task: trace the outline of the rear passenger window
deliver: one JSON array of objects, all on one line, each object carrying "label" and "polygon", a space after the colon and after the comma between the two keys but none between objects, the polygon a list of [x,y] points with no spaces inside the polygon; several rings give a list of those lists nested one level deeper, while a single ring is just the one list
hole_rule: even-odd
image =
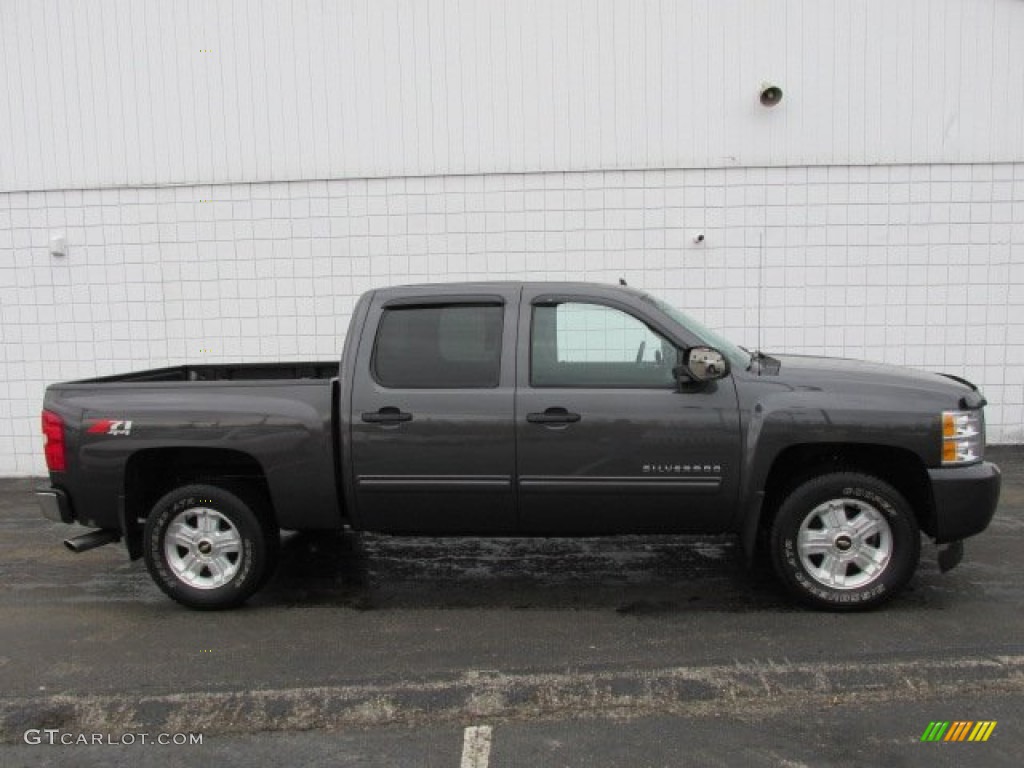
[{"label": "rear passenger window", "polygon": [[378,329],[372,364],[376,380],[385,388],[493,388],[499,384],[502,331],[504,308],[499,305],[463,305],[398,307],[384,310]]}]

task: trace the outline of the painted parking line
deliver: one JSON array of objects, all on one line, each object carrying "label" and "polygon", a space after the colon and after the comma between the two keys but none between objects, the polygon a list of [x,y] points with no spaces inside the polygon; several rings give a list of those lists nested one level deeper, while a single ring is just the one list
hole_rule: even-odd
[{"label": "painted parking line", "polygon": [[492,738],[492,726],[482,725],[484,726],[470,726],[465,728],[463,749],[460,768],[487,768],[490,754]]}]

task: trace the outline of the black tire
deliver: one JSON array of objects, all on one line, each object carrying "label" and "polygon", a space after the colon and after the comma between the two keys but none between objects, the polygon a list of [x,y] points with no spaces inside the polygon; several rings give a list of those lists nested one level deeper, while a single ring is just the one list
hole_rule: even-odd
[{"label": "black tire", "polygon": [[778,577],[795,596],[814,607],[835,610],[860,610],[878,606],[892,597],[904,587],[916,569],[920,555],[920,532],[913,510],[904,497],[889,484],[874,476],[852,472],[835,472],[813,478],[796,487],[783,501],[773,522],[769,543],[773,564]]},{"label": "black tire", "polygon": [[243,486],[231,486],[231,490],[219,484],[195,483],[174,489],[157,501],[147,519],[144,530],[144,554],[148,570],[156,583],[169,597],[190,608],[202,610],[228,609],[241,605],[268,579],[276,565],[279,546],[279,534],[256,495]]}]

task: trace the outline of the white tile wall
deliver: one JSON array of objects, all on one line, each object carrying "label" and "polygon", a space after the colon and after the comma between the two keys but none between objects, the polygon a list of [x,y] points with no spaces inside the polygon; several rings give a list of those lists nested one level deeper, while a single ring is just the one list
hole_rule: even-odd
[{"label": "white tile wall", "polygon": [[[621,276],[678,304],[744,345],[757,345],[759,302],[764,349],[860,357],[957,373],[982,385],[989,400],[990,441],[1024,442],[1024,163],[1011,164],[768,168],[517,174],[38,192],[0,194],[0,476],[43,473],[38,415],[47,382],[186,362],[334,358],[340,349],[354,300],[366,288],[403,282],[514,278],[615,281]],[[50,257],[47,246],[52,232],[65,232],[70,250],[66,258]]]}]

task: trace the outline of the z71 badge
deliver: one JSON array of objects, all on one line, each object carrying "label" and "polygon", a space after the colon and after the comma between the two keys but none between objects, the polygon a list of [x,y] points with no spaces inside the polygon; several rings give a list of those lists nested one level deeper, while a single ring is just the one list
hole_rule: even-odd
[{"label": "z71 badge", "polygon": [[102,434],[114,436],[127,436],[131,434],[132,424],[132,420],[119,420],[101,419],[99,420],[94,420],[87,430],[87,434]]}]

